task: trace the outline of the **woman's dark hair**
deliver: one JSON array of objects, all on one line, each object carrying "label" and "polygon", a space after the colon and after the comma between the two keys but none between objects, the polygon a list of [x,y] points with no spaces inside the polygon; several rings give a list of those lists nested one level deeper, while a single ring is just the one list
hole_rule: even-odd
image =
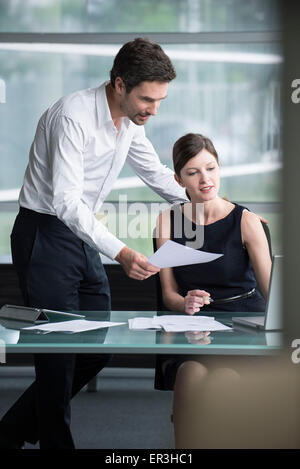
[{"label": "woman's dark hair", "polygon": [[171,61],[159,45],[146,38],[136,38],[136,39],[123,45],[114,60],[113,66],[110,75],[111,84],[114,88],[116,78],[121,77],[125,85],[127,93],[130,93],[133,88],[144,81],[150,81],[169,82],[177,76]]},{"label": "woman's dark hair", "polygon": [[180,177],[180,171],[190,159],[197,155],[201,150],[205,149],[214,156],[219,165],[218,155],[213,144],[210,139],[200,134],[190,133],[183,136],[176,141],[173,147],[173,160],[174,170],[177,176]]}]

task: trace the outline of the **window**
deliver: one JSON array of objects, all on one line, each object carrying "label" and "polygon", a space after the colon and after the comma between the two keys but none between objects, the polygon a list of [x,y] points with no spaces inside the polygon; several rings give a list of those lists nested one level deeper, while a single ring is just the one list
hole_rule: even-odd
[{"label": "window", "polygon": [[[146,132],[165,165],[172,167],[171,151],[174,141],[186,132],[195,131],[210,137],[216,146],[222,167],[221,194],[234,201],[266,204],[261,211],[271,224],[272,238],[278,239],[275,245],[279,251],[278,214],[270,214],[267,210],[277,211],[280,200],[281,163],[280,76],[282,60],[279,33],[280,25],[277,2],[273,0],[254,0],[247,2],[239,0],[138,0],[42,0],[3,0],[0,4],[0,189],[0,260],[9,260],[9,235],[17,207],[16,202],[28,159],[28,153],[39,117],[50,104],[63,95],[79,89],[96,86],[108,79],[114,56],[124,42],[138,36],[147,36],[161,44],[176,66],[177,78],[170,85],[167,100],[161,104],[158,115],[146,124]],[[118,201],[119,194],[126,194],[130,201],[161,201],[158,196],[145,186],[126,164],[107,201]],[[127,240],[128,244],[146,253],[151,253],[151,241]]]},{"label": "window", "polygon": [[279,30],[280,22],[277,0],[221,0],[88,0],[25,0],[1,0],[0,7],[0,31],[18,33],[22,32],[45,33],[125,33],[135,32],[140,33],[185,32],[248,31],[264,31]]}]

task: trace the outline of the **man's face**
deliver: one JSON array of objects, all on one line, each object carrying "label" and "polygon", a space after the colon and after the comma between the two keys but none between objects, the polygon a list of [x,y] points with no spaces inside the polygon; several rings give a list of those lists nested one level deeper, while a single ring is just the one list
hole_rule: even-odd
[{"label": "man's face", "polygon": [[168,83],[155,81],[152,82],[144,81],[132,89],[130,93],[126,93],[125,86],[122,91],[120,103],[120,107],[123,113],[133,122],[138,125],[144,125],[151,115],[156,115],[162,99],[165,99],[167,95]]}]

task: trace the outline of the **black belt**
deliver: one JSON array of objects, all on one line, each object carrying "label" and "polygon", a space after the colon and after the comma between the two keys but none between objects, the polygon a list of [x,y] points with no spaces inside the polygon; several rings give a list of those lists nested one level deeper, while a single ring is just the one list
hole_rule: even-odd
[{"label": "black belt", "polygon": [[249,297],[253,295],[255,291],[255,288],[253,288],[253,289],[246,293],[230,297],[224,298],[214,299],[210,298],[210,302],[216,304],[221,303],[225,303],[230,302],[244,298],[245,298]]}]

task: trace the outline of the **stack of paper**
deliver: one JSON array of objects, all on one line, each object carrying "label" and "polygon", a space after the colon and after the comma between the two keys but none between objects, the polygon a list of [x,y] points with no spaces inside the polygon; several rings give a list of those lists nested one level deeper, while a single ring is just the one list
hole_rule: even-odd
[{"label": "stack of paper", "polygon": [[228,327],[217,321],[213,317],[203,316],[173,315],[163,315],[161,316],[155,316],[152,318],[135,318],[129,320],[129,328],[133,330],[140,330],[151,329],[158,330],[162,329],[167,332],[207,331],[213,331],[228,330],[233,328]]},{"label": "stack of paper", "polygon": [[154,318],[141,317],[137,317],[128,320],[129,325],[129,329],[134,330],[147,330],[149,329],[160,330],[161,328],[162,327],[154,322]]},{"label": "stack of paper", "polygon": [[51,323],[23,328],[23,330],[37,330],[45,333],[54,332],[76,333],[114,326],[125,324],[124,322],[118,323],[119,322],[100,321],[78,320],[69,320],[71,321],[66,321],[54,323]]}]

